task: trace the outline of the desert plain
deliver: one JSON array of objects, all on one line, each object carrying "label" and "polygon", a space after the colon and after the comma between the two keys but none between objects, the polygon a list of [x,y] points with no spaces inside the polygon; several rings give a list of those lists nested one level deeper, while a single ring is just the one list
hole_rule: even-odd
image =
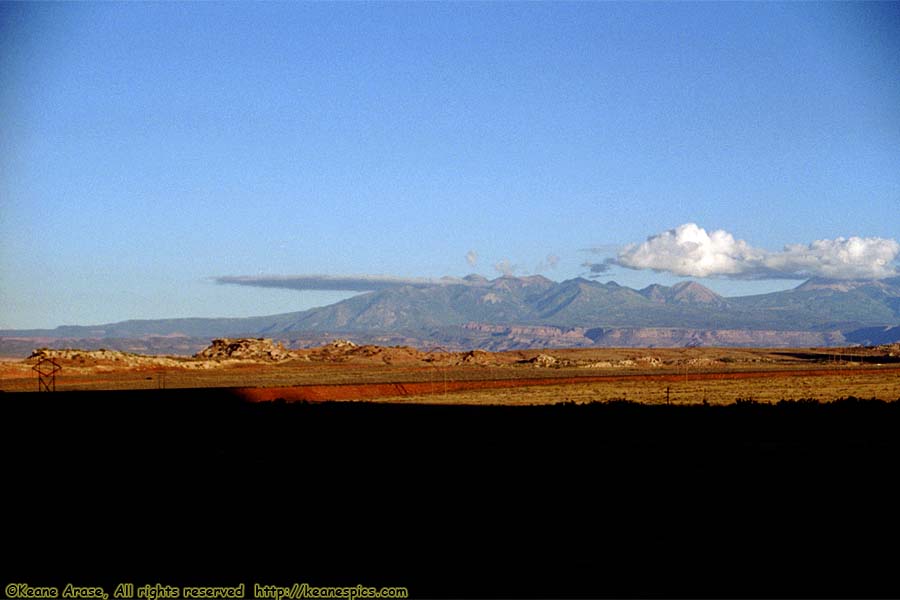
[{"label": "desert plain", "polygon": [[39,391],[35,365],[42,359],[53,359],[61,368],[55,379],[55,391],[148,389],[233,388],[250,401],[360,401],[429,404],[521,405],[626,401],[650,404],[725,404],[748,401],[770,403],[786,400],[827,402],[848,397],[894,401],[900,397],[900,346],[777,349],[755,348],[615,348],[448,352],[436,347],[428,352],[405,346],[370,346],[339,339],[318,348],[291,350],[268,339],[215,339],[209,347],[193,356],[150,356],[106,350],[36,350],[26,359],[3,359],[0,363],[0,390],[6,392]]}]

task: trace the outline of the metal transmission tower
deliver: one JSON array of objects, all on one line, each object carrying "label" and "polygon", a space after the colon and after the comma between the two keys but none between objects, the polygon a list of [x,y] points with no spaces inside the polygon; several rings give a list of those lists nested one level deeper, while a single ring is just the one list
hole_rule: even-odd
[{"label": "metal transmission tower", "polygon": [[52,359],[47,357],[42,357],[32,369],[37,373],[38,385],[38,391],[56,392],[56,373],[60,371],[61,367],[57,362]]},{"label": "metal transmission tower", "polygon": [[430,375],[431,393],[437,393],[436,387],[436,383],[434,375],[436,369],[440,369],[441,376],[443,383],[443,389],[442,396],[446,396],[447,392],[447,370],[446,365],[435,365],[434,361],[437,358],[434,353],[440,353],[447,354],[449,351],[445,348],[441,346],[436,346],[427,351],[428,358],[425,360],[430,360],[432,369]]}]

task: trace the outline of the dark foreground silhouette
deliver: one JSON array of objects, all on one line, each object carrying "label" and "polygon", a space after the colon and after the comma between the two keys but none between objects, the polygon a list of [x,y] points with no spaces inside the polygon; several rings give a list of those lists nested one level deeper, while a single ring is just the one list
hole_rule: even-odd
[{"label": "dark foreground silhouette", "polygon": [[211,585],[276,584],[407,586],[413,597],[899,597],[900,583],[896,577],[898,514],[895,492],[900,446],[900,402],[849,400],[827,405],[805,402],[762,405],[748,402],[722,407],[645,406],[623,403],[529,407],[465,407],[356,404],[245,403],[226,390],[149,390],[145,391],[2,395],[3,546],[13,550],[0,569],[0,581],[62,586],[69,582],[114,587],[118,582]]}]

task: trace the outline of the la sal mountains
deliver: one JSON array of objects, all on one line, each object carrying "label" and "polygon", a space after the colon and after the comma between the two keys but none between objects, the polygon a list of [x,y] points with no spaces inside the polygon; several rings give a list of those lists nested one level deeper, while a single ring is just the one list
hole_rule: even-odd
[{"label": "la sal mountains", "polygon": [[96,326],[63,326],[50,330],[0,330],[0,352],[11,356],[29,352],[36,344],[50,346],[103,347],[143,352],[194,353],[217,337],[271,337],[299,347],[317,345],[339,336],[362,343],[403,344],[427,348],[504,350],[531,347],[638,346],[818,346],[887,343],[900,340],[900,277],[875,280],[838,280],[812,279],[793,289],[767,294],[726,298],[691,280],[671,286],[651,285],[641,290],[579,278],[556,283],[542,276],[485,278],[474,274],[465,278],[426,285],[401,285],[364,293],[331,305],[298,312],[247,318],[200,318],[126,321]]}]

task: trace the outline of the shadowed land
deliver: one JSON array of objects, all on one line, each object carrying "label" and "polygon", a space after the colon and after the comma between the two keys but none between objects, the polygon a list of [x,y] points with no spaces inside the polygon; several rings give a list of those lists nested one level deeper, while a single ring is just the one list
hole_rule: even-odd
[{"label": "shadowed land", "polygon": [[246,402],[237,390],[218,389],[0,393],[4,433],[0,455],[8,487],[5,534],[18,548],[5,569],[41,581],[142,581],[232,585],[256,581],[409,586],[412,597],[890,597],[898,594],[893,555],[885,546],[900,530],[891,498],[900,446],[900,403],[850,399],[832,403],[788,402],[772,405],[749,402],[718,406],[655,406],[624,402],[530,406],[451,406],[356,402]]}]

